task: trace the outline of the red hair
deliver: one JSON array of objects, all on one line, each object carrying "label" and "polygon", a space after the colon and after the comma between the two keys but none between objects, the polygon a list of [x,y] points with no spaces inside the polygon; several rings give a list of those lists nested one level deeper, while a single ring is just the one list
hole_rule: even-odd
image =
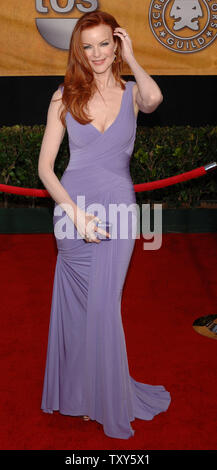
[{"label": "red hair", "polygon": [[[61,113],[60,118],[62,123],[66,128],[66,123],[65,119],[67,112],[70,112],[74,119],[78,121],[81,124],[86,124],[91,122],[91,120],[85,112],[84,108],[97,89],[93,73],[82,46],[81,37],[81,32],[86,29],[102,24],[110,26],[113,32],[115,28],[120,26],[111,14],[98,10],[93,12],[87,13],[80,17],[73,30],[71,38],[66,73],[62,84],[64,88],[62,97],[62,101],[64,108]],[[120,83],[121,88],[126,89],[120,77],[123,66],[123,60],[121,54],[121,38],[113,36],[117,47],[115,52],[116,56],[116,60],[112,64],[112,72],[116,81]]]}]

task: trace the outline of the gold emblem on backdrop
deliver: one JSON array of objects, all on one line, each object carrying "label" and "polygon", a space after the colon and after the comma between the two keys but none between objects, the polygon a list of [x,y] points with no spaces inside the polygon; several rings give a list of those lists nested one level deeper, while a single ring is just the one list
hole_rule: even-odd
[{"label": "gold emblem on backdrop", "polygon": [[184,53],[192,53],[197,52],[208,46],[216,39],[217,31],[217,3],[213,0],[152,0],[150,5],[149,14],[149,21],[151,29],[155,37],[162,45],[175,52]]}]

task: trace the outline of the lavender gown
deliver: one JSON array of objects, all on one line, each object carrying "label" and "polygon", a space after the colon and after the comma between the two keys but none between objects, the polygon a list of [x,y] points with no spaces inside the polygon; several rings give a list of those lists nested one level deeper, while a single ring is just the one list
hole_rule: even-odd
[{"label": "lavender gown", "polygon": [[[108,437],[127,439],[135,434],[130,423],[135,419],[152,420],[155,415],[167,410],[171,401],[170,393],[161,385],[151,385],[138,382],[130,376],[129,371],[125,339],[121,315],[121,299],[124,282],[135,243],[136,223],[136,198],[129,170],[129,162],[133,151],[137,124],[134,112],[132,88],[136,82],[129,80],[123,93],[120,112],[111,126],[103,134],[91,124],[81,125],[68,112],[66,118],[70,149],[70,161],[60,180],[74,202],[85,211],[93,213],[102,219],[112,221],[114,230],[114,209],[108,212],[110,204],[123,204],[132,207],[131,215],[122,217],[122,226],[128,227],[127,237],[120,238],[120,217],[117,223],[117,236],[105,241],[88,243],[78,235],[76,228],[67,215],[59,206],[55,203],[53,220],[58,251],[54,278],[46,363],[41,408],[44,412],[51,413],[56,410],[65,415],[77,416],[86,415],[102,424],[105,433]],[[77,195],[83,195],[84,199],[78,204]],[[102,206],[101,210],[95,208],[96,202]]]}]

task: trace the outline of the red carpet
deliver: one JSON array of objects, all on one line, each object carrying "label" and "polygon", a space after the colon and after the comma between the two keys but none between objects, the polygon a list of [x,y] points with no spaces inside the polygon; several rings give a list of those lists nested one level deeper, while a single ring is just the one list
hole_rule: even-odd
[{"label": "red carpet", "polygon": [[164,385],[171,394],[172,400],[168,410],[154,417],[152,421],[135,420],[131,423],[136,435],[128,440],[113,439],[105,436],[101,425],[93,421],[85,422],[79,417],[62,416],[57,411],[52,415],[43,413],[40,409],[47,343],[53,279],[56,259],[56,246],[53,234],[0,235],[1,285],[1,410],[0,414],[1,424],[0,445],[1,449],[148,449],[217,449],[217,389],[216,356],[217,341],[200,335],[193,330],[192,324],[196,318],[217,313],[217,234],[183,234],[163,234],[162,247],[155,251],[142,250],[143,238],[137,240],[127,277],[122,298],[122,316],[126,340],[130,373],[135,379],[148,384]]}]

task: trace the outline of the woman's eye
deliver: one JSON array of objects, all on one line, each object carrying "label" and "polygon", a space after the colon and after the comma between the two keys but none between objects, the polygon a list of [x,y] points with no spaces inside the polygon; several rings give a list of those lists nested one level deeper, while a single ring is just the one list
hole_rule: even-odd
[{"label": "woman's eye", "polygon": [[[106,42],[101,45],[104,46],[105,46],[109,44],[110,43]],[[86,49],[92,46],[84,46],[84,49]]]}]

